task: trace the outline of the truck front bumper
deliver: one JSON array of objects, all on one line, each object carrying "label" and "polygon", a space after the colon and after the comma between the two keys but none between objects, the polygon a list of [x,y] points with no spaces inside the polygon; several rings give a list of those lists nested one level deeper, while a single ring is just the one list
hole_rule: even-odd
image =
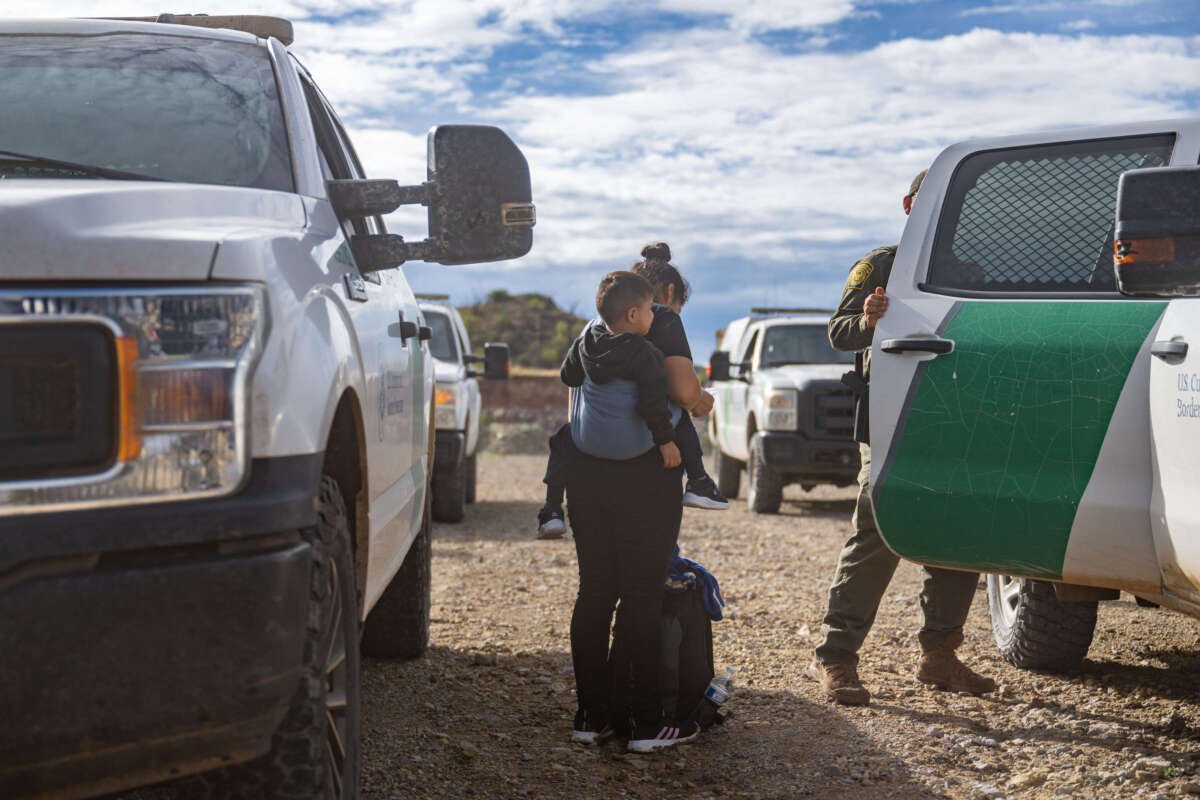
[{"label": "truck front bumper", "polygon": [[5,518],[0,527],[0,685],[7,687],[6,724],[0,728],[0,797],[90,796],[249,759],[264,754],[300,683],[312,555],[296,529],[314,522],[313,499],[322,461],[319,455],[255,461],[248,486],[235,496],[216,500]]},{"label": "truck front bumper", "polygon": [[764,458],[769,466],[787,478],[806,483],[831,483],[841,487],[855,482],[860,466],[858,444],[850,440],[811,440],[798,433],[782,432],[761,432]]}]

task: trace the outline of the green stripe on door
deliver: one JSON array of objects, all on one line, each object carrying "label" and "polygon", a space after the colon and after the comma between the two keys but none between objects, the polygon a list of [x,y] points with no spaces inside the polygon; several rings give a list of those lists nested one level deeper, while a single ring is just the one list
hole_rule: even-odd
[{"label": "green stripe on door", "polygon": [[1165,303],[1132,301],[965,302],[942,334],[955,342],[955,351],[927,362],[903,425],[900,442],[876,498],[878,524],[889,546],[902,556],[923,563],[1037,577],[1059,578],[1077,506],[1089,481],[1117,401],[1136,354],[1165,307]]}]

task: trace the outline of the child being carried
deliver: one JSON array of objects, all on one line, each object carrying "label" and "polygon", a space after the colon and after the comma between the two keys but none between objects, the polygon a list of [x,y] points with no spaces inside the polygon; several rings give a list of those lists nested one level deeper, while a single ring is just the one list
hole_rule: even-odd
[{"label": "child being carried", "polygon": [[[667,400],[668,381],[662,353],[647,337],[658,313],[674,314],[667,307],[653,305],[654,289],[647,280],[632,272],[618,270],[603,277],[595,300],[600,317],[593,320],[573,343],[561,368],[561,380],[572,388],[570,420],[551,437],[546,477],[547,491],[546,504],[538,513],[538,539],[560,538],[565,531],[563,498],[570,462],[577,450],[596,457],[621,460],[637,457],[657,445],[667,468],[685,464],[689,478],[684,505],[721,511],[729,506],[704,470],[700,440],[687,413]],[[629,420],[636,415],[646,422],[644,426],[629,426]]]}]

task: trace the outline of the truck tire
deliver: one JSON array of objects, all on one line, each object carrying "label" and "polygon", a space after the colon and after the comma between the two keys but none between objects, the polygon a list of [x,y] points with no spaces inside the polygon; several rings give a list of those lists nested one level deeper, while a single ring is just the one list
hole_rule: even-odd
[{"label": "truck tire", "polygon": [[1058,600],[1052,585],[1048,582],[1000,575],[987,575],[987,588],[989,611],[994,639],[1003,658],[1015,666],[1026,669],[1068,671],[1078,668],[1086,654],[1092,640],[1097,618],[1097,602],[1063,602]]},{"label": "truck tire", "polygon": [[319,483],[316,525],[301,531],[302,538],[312,546],[312,566],[303,675],[288,712],[273,737],[270,753],[254,761],[193,776],[180,785],[180,796],[218,798],[235,797],[358,798],[362,763],[361,754],[360,659],[358,641],[358,606],[349,520],[339,486],[333,478],[324,475]]},{"label": "truck tire", "polygon": [[757,513],[770,514],[777,513],[781,505],[783,484],[781,476],[766,463],[761,435],[756,435],[751,439],[750,454],[748,466],[748,504],[751,510]]},{"label": "truck tire", "polygon": [[373,657],[409,659],[422,655],[427,648],[429,640],[431,593],[431,523],[430,492],[426,491],[426,502],[419,530],[400,568],[368,616],[361,644],[364,653]]},{"label": "truck tire", "polygon": [[726,498],[733,499],[737,497],[740,490],[741,474],[743,464],[723,453],[714,440],[713,455],[714,469],[718,491]]},{"label": "truck tire", "polygon": [[466,459],[466,476],[465,503],[472,504],[476,502],[477,474],[477,454],[473,454]]},{"label": "truck tire", "polygon": [[467,501],[467,480],[466,459],[462,458],[456,465],[439,469],[434,467],[432,484],[433,502],[432,508],[434,520],[442,522],[460,522],[465,515],[465,508]]}]

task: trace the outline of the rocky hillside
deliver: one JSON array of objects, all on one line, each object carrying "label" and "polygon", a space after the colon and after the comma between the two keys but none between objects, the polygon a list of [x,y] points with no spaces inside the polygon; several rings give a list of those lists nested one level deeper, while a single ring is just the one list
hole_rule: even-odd
[{"label": "rocky hillside", "polygon": [[506,342],[510,348],[513,366],[558,368],[570,343],[587,322],[587,318],[578,316],[571,310],[560,309],[551,297],[537,293],[513,294],[501,289],[492,291],[483,301],[459,308],[473,345],[478,352],[485,342]]}]

